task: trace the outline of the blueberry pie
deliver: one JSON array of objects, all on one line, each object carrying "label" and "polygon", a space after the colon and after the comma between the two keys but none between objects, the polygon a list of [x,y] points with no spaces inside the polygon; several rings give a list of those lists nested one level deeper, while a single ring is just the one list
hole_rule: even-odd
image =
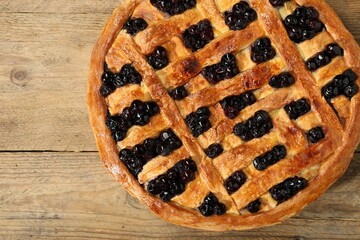
[{"label": "blueberry pie", "polygon": [[359,142],[360,112],[359,101],[360,51],[356,42],[333,11],[323,0],[222,0],[123,0],[110,18],[93,50],[89,80],[87,101],[90,119],[101,158],[107,169],[125,189],[163,219],[178,225],[216,231],[249,229],[278,223],[295,214],[326,191],[345,171]]}]

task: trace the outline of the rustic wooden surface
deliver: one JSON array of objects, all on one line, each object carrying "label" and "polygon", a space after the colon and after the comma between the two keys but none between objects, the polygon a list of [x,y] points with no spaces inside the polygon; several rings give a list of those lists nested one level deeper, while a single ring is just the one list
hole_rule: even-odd
[{"label": "rustic wooden surface", "polygon": [[[356,154],[345,176],[317,201],[309,206],[299,215],[277,226],[252,231],[220,233],[214,233],[182,228],[168,224],[153,215],[116,184],[100,163],[93,137],[88,122],[85,102],[86,82],[90,52],[105,22],[119,1],[113,0],[104,1],[88,0],[44,0],[0,0],[0,81],[1,87],[0,104],[0,239],[200,239],[360,239],[360,165],[360,153]],[[352,33],[360,40],[360,0],[329,0]]]}]

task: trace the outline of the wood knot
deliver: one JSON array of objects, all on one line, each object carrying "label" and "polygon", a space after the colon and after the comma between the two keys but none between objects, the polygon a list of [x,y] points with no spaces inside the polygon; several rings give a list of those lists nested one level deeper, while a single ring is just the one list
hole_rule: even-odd
[{"label": "wood knot", "polygon": [[11,70],[10,77],[10,81],[16,85],[21,86],[23,87],[27,85],[27,83],[31,80],[26,69],[22,68],[14,68]]}]

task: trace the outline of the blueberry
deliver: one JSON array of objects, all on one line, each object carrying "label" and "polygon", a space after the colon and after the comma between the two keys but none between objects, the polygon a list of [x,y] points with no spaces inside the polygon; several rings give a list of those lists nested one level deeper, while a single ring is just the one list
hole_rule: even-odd
[{"label": "blueberry", "polygon": [[210,205],[214,205],[218,203],[219,202],[215,195],[212,193],[208,194],[204,199],[204,203]]},{"label": "blueberry", "polygon": [[283,72],[277,76],[273,76],[269,81],[269,85],[274,88],[284,88],[289,87],[295,83],[295,80],[293,76],[288,72]]},{"label": "blueberry", "polygon": [[284,108],[290,119],[295,120],[299,118],[300,116],[304,115],[310,111],[311,109],[311,107],[309,103],[306,99],[303,98],[299,100],[292,102],[284,107]]},{"label": "blueberry", "polygon": [[283,72],[285,73],[282,73],[278,76],[280,80],[281,84],[281,87],[289,87],[295,83],[295,80],[293,76],[288,72]]},{"label": "blueberry", "polygon": [[187,97],[188,95],[188,93],[185,87],[184,86],[180,86],[170,91],[169,94],[174,100],[181,100]]},{"label": "blueberry", "polygon": [[253,164],[256,169],[260,171],[262,171],[266,169],[269,165],[266,158],[262,156],[258,156],[260,157],[256,157],[253,161]]},{"label": "blueberry", "polygon": [[233,54],[229,53],[228,53],[224,55],[223,55],[221,59],[221,63],[225,65],[225,66],[230,65],[230,66],[234,64],[236,60],[235,56]]},{"label": "blueberry", "polygon": [[213,193],[209,193],[204,199],[204,200],[198,208],[198,209],[202,215],[206,217],[210,216],[214,214],[218,215],[222,215],[225,214],[226,210],[226,206],[223,203],[219,202],[215,195]]},{"label": "blueberry", "polygon": [[278,7],[283,6],[285,2],[290,1],[288,0],[269,0],[269,1],[274,7]]},{"label": "blueberry", "polygon": [[147,102],[146,105],[146,110],[148,113],[149,114],[152,116],[153,116],[159,113],[160,111],[160,109],[158,105],[156,104],[158,103],[152,102]]},{"label": "blueberry", "polygon": [[228,193],[231,194],[235,192],[240,189],[240,188],[245,182],[247,178],[244,172],[240,170],[231,175],[228,179],[225,180],[224,185]]},{"label": "blueberry", "polygon": [[167,52],[165,48],[161,46],[157,47],[156,47],[154,51],[146,57],[148,62],[154,69],[159,70],[167,66],[169,62],[169,60]]},{"label": "blueberry", "polygon": [[329,44],[326,48],[328,54],[333,58],[337,57],[338,56],[342,56],[344,55],[344,51],[338,44],[334,43],[335,44]]},{"label": "blueberry", "polygon": [[[165,173],[150,181],[147,189],[151,194],[156,195],[160,194],[160,198],[164,201],[167,202],[177,195],[182,194],[185,190],[186,184],[195,179],[195,173],[197,169],[195,162],[191,159],[184,159],[177,163]],[[166,139],[170,138],[170,136],[165,136]]]},{"label": "blueberry", "polygon": [[242,123],[239,123],[235,125],[233,131],[235,135],[239,137],[244,141],[249,141],[253,139],[254,138],[259,138],[263,136],[269,132],[273,127],[273,125],[270,117],[268,113],[262,110],[258,111],[257,111],[253,117]]},{"label": "blueberry", "polygon": [[158,196],[165,202],[167,202],[171,201],[171,199],[175,196],[169,191],[164,191]]},{"label": "blueberry", "polygon": [[214,209],[212,205],[210,205],[202,203],[199,207],[200,208],[198,208],[201,214],[206,217],[209,216],[213,215],[214,213]]},{"label": "blueberry", "polygon": [[185,184],[179,181],[174,181],[176,182],[172,182],[169,186],[169,189],[172,195],[178,195],[184,192],[185,190]]},{"label": "blueberry", "polygon": [[353,70],[349,69],[347,70],[342,74],[346,76],[350,79],[351,82],[355,82],[356,81],[358,77],[357,75]]},{"label": "blueberry", "polygon": [[135,155],[142,156],[146,153],[146,149],[142,144],[138,144],[134,146],[132,150]]},{"label": "blueberry", "polygon": [[180,172],[180,178],[183,182],[187,183],[195,179],[195,175],[193,171],[189,169],[190,170],[187,170]]},{"label": "blueberry", "polygon": [[208,66],[203,69],[201,73],[204,78],[210,83],[212,84],[216,84],[221,81],[227,79],[235,77],[240,71],[239,70],[236,64],[236,59],[234,55],[230,53],[224,55],[219,63],[209,66]]},{"label": "blueberry", "polygon": [[131,84],[140,84],[142,80],[142,78],[141,76],[134,67],[130,64],[125,64],[120,71],[120,73],[118,74],[124,75],[127,80],[128,83]]},{"label": "blueberry", "polygon": [[214,207],[214,214],[218,215],[222,215],[226,213],[226,208],[225,204],[221,203],[217,203],[219,204],[215,204]]},{"label": "blueberry", "polygon": [[351,98],[355,96],[359,91],[359,87],[358,86],[354,84],[354,85],[347,86],[344,90],[344,95],[349,98]]},{"label": "blueberry", "polygon": [[242,94],[235,96],[231,96],[227,97],[221,101],[220,102],[221,105],[224,110],[225,115],[230,119],[233,119],[237,117],[240,112],[241,111],[248,106],[252,105],[256,102],[256,98],[252,92],[246,92]]},{"label": "blueberry", "polygon": [[183,167],[185,170],[189,169],[193,171],[193,172],[197,171],[197,167],[195,161],[190,158],[188,159],[183,160]]},{"label": "blueberry", "polygon": [[209,120],[210,112],[208,108],[206,107],[202,107],[197,110],[197,111],[190,114],[186,116],[185,121],[193,136],[197,137],[199,136],[211,128],[211,124]]},{"label": "blueberry", "polygon": [[239,123],[235,125],[233,129],[233,133],[237,136],[241,138],[242,141],[249,141],[253,139],[254,138],[250,132],[249,130],[244,123]]},{"label": "blueberry", "polygon": [[133,176],[137,177],[138,175],[141,171],[143,167],[143,165],[147,162],[140,156],[138,156],[134,155],[132,151],[128,149],[122,149],[119,154],[119,157],[121,161],[125,164],[127,168]]},{"label": "blueberry", "polygon": [[255,158],[253,162],[254,167],[258,170],[261,171],[262,171],[273,165],[279,161],[280,160],[286,157],[287,151],[284,145],[276,145],[271,151],[267,152],[262,155]]},{"label": "blueberry", "polygon": [[266,38],[260,38],[253,43],[251,47],[251,57],[252,61],[259,64],[270,60],[275,57],[276,53],[274,48],[271,45],[270,39]]},{"label": "blueberry", "polygon": [[273,156],[274,154],[275,159],[280,160],[286,157],[287,153],[287,150],[285,146],[283,145],[279,145],[275,146],[272,150]]},{"label": "blueberry", "polygon": [[147,28],[148,25],[146,21],[142,18],[135,18],[131,19],[128,19],[126,23],[125,23],[123,28],[131,35],[135,35],[139,32]]},{"label": "blueberry", "polygon": [[214,39],[214,35],[211,23],[208,19],[204,19],[197,24],[191,26],[183,32],[182,37],[183,37],[183,41],[186,47],[191,49],[194,52],[202,48],[212,40]]},{"label": "blueberry", "polygon": [[294,13],[288,16],[284,20],[284,24],[291,40],[296,43],[300,43],[306,40],[312,39],[317,33],[321,32],[325,25],[319,20],[319,14],[315,8],[311,7],[298,7],[294,12]]},{"label": "blueberry", "polygon": [[250,213],[255,213],[259,212],[261,205],[261,201],[258,199],[254,201],[249,203],[246,208]]},{"label": "blueberry", "polygon": [[339,93],[339,88],[335,86],[336,85],[332,82],[326,85],[322,88],[322,94],[325,98],[328,102],[329,101],[334,98],[338,96],[339,96],[340,92]]},{"label": "blueberry", "polygon": [[152,180],[148,183],[147,187],[147,191],[153,195],[157,195],[161,193],[161,190],[156,183],[156,180]]},{"label": "blueberry", "polygon": [[319,67],[317,60],[316,62],[315,58],[310,58],[310,59],[306,61],[306,65],[308,69],[308,70],[312,71],[316,71],[320,66]]},{"label": "blueberry", "polygon": [[108,116],[106,120],[106,124],[109,130],[114,131],[118,129],[119,127],[118,117],[116,116]]},{"label": "blueberry", "polygon": [[345,89],[348,85],[349,87],[350,81],[350,80],[347,76],[343,75],[337,75],[333,80],[334,86],[338,88],[340,89],[338,90],[342,90]]},{"label": "blueberry", "polygon": [[325,134],[323,129],[320,127],[316,127],[312,129],[307,133],[307,137],[308,141],[314,144],[325,138]]},{"label": "blueberry", "polygon": [[[102,78],[102,83],[105,84],[109,84],[113,83],[115,76],[115,74],[113,73],[108,69],[103,71],[105,72],[102,75],[101,80]],[[107,64],[106,67],[107,69]]]},{"label": "blueberry", "polygon": [[118,130],[112,133],[112,137],[116,142],[121,141],[125,139],[126,135],[127,132],[123,130]]},{"label": "blueberry", "polygon": [[288,15],[284,20],[284,24],[287,26],[294,26],[298,25],[299,20],[298,17],[297,17],[293,15]]},{"label": "blueberry", "polygon": [[300,42],[304,41],[303,36],[303,31],[300,27],[294,26],[295,27],[288,28],[287,31],[290,38],[290,39],[296,43],[302,43]]},{"label": "blueberry", "polygon": [[100,93],[103,97],[107,97],[108,96],[113,92],[114,92],[116,88],[112,83],[108,84],[104,84],[106,83],[102,84],[99,91],[100,91]]},{"label": "blueberry", "polygon": [[274,200],[278,201],[278,203],[281,203],[289,199],[295,195],[300,191],[304,189],[307,185],[307,180],[303,178],[299,177],[292,177],[294,178],[289,178],[282,182],[272,187],[269,191],[270,194]]},{"label": "blueberry", "polygon": [[180,14],[184,12],[189,9],[194,8],[196,5],[196,0],[179,0],[175,1],[161,0],[151,0],[150,3],[161,11],[168,13],[169,15],[173,15]]},{"label": "blueberry", "polygon": [[218,156],[223,152],[223,148],[222,148],[221,144],[213,143],[215,144],[212,144],[206,149],[205,150],[206,155],[210,158],[212,158],[212,159],[217,157]]},{"label": "blueberry", "polygon": [[319,53],[316,57],[315,60],[316,61],[318,66],[321,67],[325,66],[326,65],[331,62],[331,58],[330,57],[327,53],[328,52],[323,52]]},{"label": "blueberry", "polygon": [[251,8],[250,7],[248,3],[244,1],[239,1],[241,2],[234,4],[232,10],[230,10],[225,12],[224,15],[226,25],[232,30],[241,30],[247,27],[249,24],[257,19],[257,14],[255,10]]}]

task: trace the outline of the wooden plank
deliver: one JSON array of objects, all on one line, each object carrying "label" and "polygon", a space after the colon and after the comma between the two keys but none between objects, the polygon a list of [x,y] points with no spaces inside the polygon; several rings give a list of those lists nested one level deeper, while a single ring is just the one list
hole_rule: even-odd
[{"label": "wooden plank", "polygon": [[72,239],[88,239],[92,238],[101,239],[357,239],[360,235],[360,174],[358,170],[360,166],[360,153],[356,156],[345,176],[317,201],[309,206],[299,215],[286,221],[283,224],[258,230],[239,232],[215,233],[178,227],[167,223],[153,215],[150,211],[127,194],[110,176],[99,161],[97,153],[32,153],[0,153],[0,172],[0,239]]}]

